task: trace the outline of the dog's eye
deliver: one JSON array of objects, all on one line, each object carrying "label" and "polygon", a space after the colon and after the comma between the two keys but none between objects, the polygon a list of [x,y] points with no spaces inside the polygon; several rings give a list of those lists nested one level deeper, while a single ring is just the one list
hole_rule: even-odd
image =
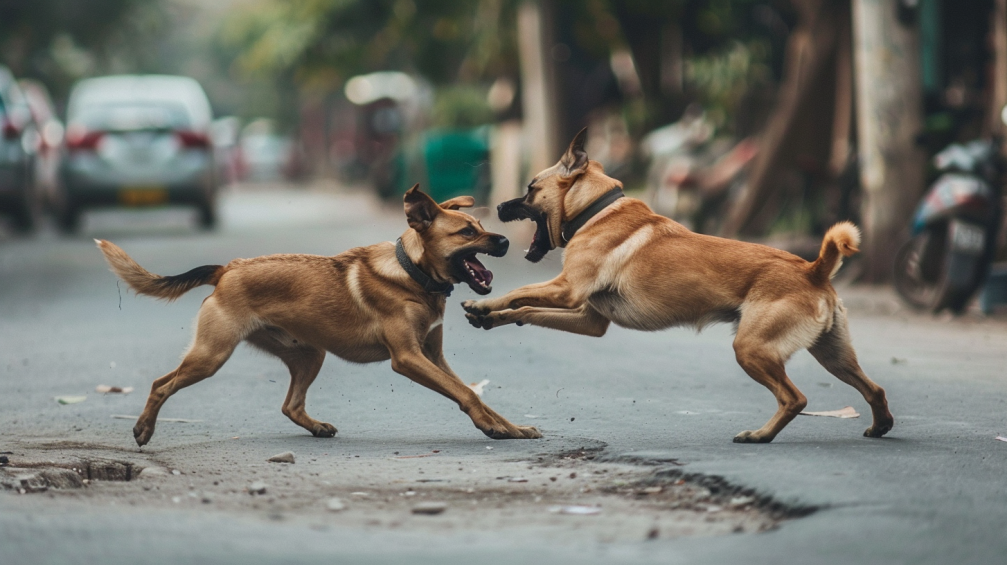
[{"label": "dog's eye", "polygon": [[467,227],[457,232],[458,234],[466,237],[470,237],[475,236],[477,232],[472,228],[471,227]]}]

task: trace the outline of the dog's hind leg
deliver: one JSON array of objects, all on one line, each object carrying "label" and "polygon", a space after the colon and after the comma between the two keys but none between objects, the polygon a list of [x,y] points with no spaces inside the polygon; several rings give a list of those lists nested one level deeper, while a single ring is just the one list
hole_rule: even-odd
[{"label": "dog's hind leg", "polygon": [[266,330],[257,330],[246,339],[250,344],[280,358],[289,369],[291,378],[290,385],[281,411],[296,424],[306,429],[316,437],[334,437],[337,431],[333,425],[313,419],[306,413],[305,406],[306,392],[317,376],[324,361],[326,351],[305,344],[289,345],[283,343]]},{"label": "dog's hind leg", "polygon": [[852,346],[844,307],[840,303],[835,310],[834,322],[830,331],[822,334],[816,342],[808,350],[821,364],[824,368],[841,380],[857,389],[871,406],[873,419],[873,423],[863,434],[868,437],[880,437],[890,431],[894,423],[893,417],[889,410],[884,389],[872,381],[863,371],[859,365],[856,354]]},{"label": "dog's hind leg", "polygon": [[245,329],[221,308],[215,297],[211,294],[204,302],[199,312],[195,340],[179,366],[173,371],[157,379],[153,383],[144,409],[133,429],[134,437],[138,445],[142,446],[148,443],[154,432],[157,416],[165,401],[172,395],[183,388],[190,386],[213,375],[225,363],[244,336]]},{"label": "dog's hind leg", "polygon": [[[807,399],[790,380],[785,371],[784,364],[805,338],[806,331],[787,324],[788,316],[783,312],[773,312],[774,308],[751,308],[742,315],[734,343],[737,361],[750,377],[770,390],[778,401],[778,409],[772,418],[759,430],[740,432],[733,440],[737,443],[768,443],[807,406]],[[781,305],[783,311],[787,310],[787,305]]]}]

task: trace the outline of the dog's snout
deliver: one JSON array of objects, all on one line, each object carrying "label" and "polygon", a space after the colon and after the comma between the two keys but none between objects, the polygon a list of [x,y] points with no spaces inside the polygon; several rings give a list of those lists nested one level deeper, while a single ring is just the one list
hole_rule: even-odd
[{"label": "dog's snout", "polygon": [[502,221],[507,222],[519,219],[523,216],[520,212],[524,197],[519,197],[499,204],[497,208],[498,214],[498,218]]},{"label": "dog's snout", "polygon": [[494,246],[494,255],[499,257],[504,256],[507,252],[509,248],[509,240],[505,236],[501,235],[494,235],[491,240]]}]

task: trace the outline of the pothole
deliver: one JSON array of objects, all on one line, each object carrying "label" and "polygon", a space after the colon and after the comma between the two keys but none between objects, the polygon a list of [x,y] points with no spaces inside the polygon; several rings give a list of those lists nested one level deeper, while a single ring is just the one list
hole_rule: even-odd
[{"label": "pothole", "polygon": [[131,462],[102,459],[79,459],[74,461],[57,463],[30,461],[10,462],[0,467],[0,486],[5,490],[12,490],[23,494],[44,492],[50,489],[76,489],[97,481],[115,481],[124,482],[131,481],[142,468]]}]

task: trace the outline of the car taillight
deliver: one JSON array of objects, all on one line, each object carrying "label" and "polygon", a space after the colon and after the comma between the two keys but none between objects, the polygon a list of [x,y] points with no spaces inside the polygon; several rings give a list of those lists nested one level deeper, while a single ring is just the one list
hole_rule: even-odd
[{"label": "car taillight", "polygon": [[5,120],[2,127],[2,134],[4,138],[9,140],[16,139],[20,136],[21,132],[19,128],[9,121]]},{"label": "car taillight", "polygon": [[66,134],[66,140],[67,148],[71,151],[93,151],[97,149],[99,143],[104,135],[104,132],[98,131],[92,131],[80,130],[76,128],[70,128]]},{"label": "car taillight", "polygon": [[210,147],[210,139],[206,134],[199,132],[182,130],[175,132],[182,146],[189,148],[198,148],[205,149]]}]

